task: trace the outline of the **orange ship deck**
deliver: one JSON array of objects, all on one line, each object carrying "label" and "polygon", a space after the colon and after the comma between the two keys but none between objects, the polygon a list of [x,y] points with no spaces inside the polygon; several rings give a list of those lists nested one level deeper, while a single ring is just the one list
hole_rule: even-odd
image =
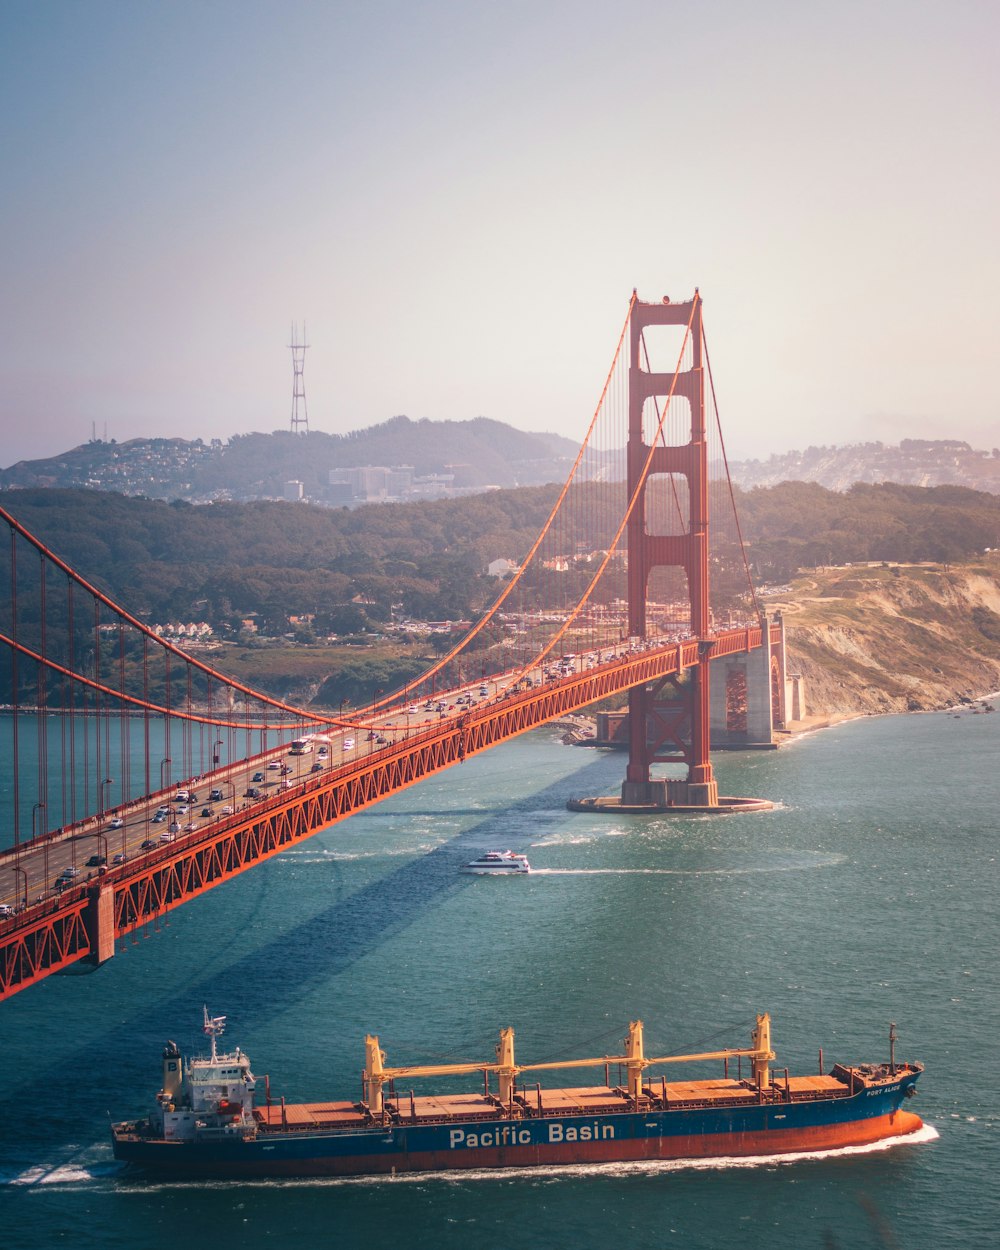
[{"label": "orange ship deck", "polygon": [[[603,1086],[521,1089],[517,1093],[512,1111],[513,1118],[562,1115],[615,1113],[635,1109],[623,1089]],[[469,1121],[501,1118],[512,1113],[497,1099],[480,1093],[417,1095],[407,1092],[386,1100],[386,1111],[390,1118],[404,1122]],[[261,1128],[275,1130],[357,1129],[373,1122],[363,1107],[346,1101],[262,1106],[254,1107],[254,1117]],[[732,1078],[646,1084],[638,1110],[665,1106],[671,1108],[757,1102],[757,1091]],[[804,1101],[850,1095],[848,1085],[833,1075],[790,1076],[787,1080],[781,1074],[771,1087],[770,1098]]]},{"label": "orange ship deck", "polygon": [[287,1104],[283,1107],[278,1103],[254,1107],[254,1118],[260,1126],[273,1129],[361,1128],[366,1122],[365,1117],[353,1103],[347,1101],[301,1104]]}]

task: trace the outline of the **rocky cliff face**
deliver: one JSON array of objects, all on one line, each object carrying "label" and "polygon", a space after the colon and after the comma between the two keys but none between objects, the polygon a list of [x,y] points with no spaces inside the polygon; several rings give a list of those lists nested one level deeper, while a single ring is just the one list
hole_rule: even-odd
[{"label": "rocky cliff face", "polygon": [[940,709],[1000,691],[1000,561],[990,556],[976,565],[946,567],[938,565],[853,567],[813,571],[794,584],[789,594],[767,600],[768,611],[781,610],[785,616],[790,671],[803,673],[807,711],[812,716],[829,717]]}]

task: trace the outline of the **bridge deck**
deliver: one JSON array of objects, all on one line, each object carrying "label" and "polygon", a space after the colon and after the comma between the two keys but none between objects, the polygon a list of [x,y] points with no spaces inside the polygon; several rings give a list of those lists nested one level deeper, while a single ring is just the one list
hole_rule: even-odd
[{"label": "bridge deck", "polygon": [[[341,819],[464,759],[589,704],[693,666],[705,658],[706,643],[690,639],[594,659],[579,655],[576,671],[546,681],[542,672],[530,675],[532,685],[514,684],[511,676],[489,679],[492,694],[471,706],[455,704],[458,690],[437,697],[452,709],[428,721],[398,708],[376,718],[373,739],[358,725],[330,732],[331,765],[311,773],[315,755],[289,757],[286,746],[146,797],[119,810],[123,829],[111,831],[106,817],[90,818],[0,855],[0,890],[20,889],[33,902],[23,911],[0,921],[0,1000],[81,958],[99,962],[113,954],[116,939]],[[199,802],[176,834],[156,817],[157,809],[197,783]],[[734,654],[761,645],[760,627],[715,634],[710,643],[710,657]],[[121,840],[125,862],[100,864],[95,859],[108,859],[112,838]],[[211,817],[200,816],[205,794],[220,789],[228,802],[210,804]],[[59,875],[74,870],[54,893],[51,886]],[[254,783],[253,775],[260,772],[277,784]],[[40,896],[28,887],[33,881],[44,884]],[[259,799],[247,795],[252,788],[262,791]]]}]

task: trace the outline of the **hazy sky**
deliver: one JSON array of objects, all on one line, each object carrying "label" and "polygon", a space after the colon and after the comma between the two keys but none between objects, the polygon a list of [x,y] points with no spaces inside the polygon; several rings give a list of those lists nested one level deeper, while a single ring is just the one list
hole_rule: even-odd
[{"label": "hazy sky", "polygon": [[289,427],[292,385],[290,322],[308,323],[305,378],[310,428],[339,433],[392,417],[491,418],[580,438],[595,406],[633,286],[644,299],[685,298],[700,286],[725,438],[733,458],[822,444],[917,436],[965,438],[980,447],[1000,443],[997,361],[1000,4],[993,0],[873,0],[822,5],[793,0],[442,2],[1,0],[0,5],[0,228],[3,246],[0,399],[4,436],[0,464],[60,452],[92,435],[213,437]]}]

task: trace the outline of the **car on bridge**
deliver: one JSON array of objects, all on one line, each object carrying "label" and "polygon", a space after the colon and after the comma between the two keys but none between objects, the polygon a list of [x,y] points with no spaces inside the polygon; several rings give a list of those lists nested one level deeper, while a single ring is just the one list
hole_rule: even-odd
[{"label": "car on bridge", "polygon": [[118,852],[113,858],[112,864],[117,866],[125,864],[128,858],[126,852]]},{"label": "car on bridge", "polygon": [[324,767],[321,761],[317,761],[310,767],[310,772],[313,773],[322,772]]},{"label": "car on bridge", "polygon": [[86,867],[99,867],[105,865],[107,862],[107,857],[99,854],[92,854],[86,862]]},{"label": "car on bridge", "polygon": [[209,798],[210,802],[222,801],[224,797],[223,791],[219,788],[213,788],[210,793]]},{"label": "car on bridge", "polygon": [[251,780],[255,783],[259,783],[264,781],[264,773],[259,771],[254,773]]},{"label": "car on bridge", "polygon": [[109,829],[119,829],[123,827],[125,822],[123,818],[119,816],[115,816],[109,823]]},{"label": "car on bridge", "polygon": [[147,851],[155,848],[158,844],[158,842],[152,839],[145,839],[140,845],[140,850]]}]

